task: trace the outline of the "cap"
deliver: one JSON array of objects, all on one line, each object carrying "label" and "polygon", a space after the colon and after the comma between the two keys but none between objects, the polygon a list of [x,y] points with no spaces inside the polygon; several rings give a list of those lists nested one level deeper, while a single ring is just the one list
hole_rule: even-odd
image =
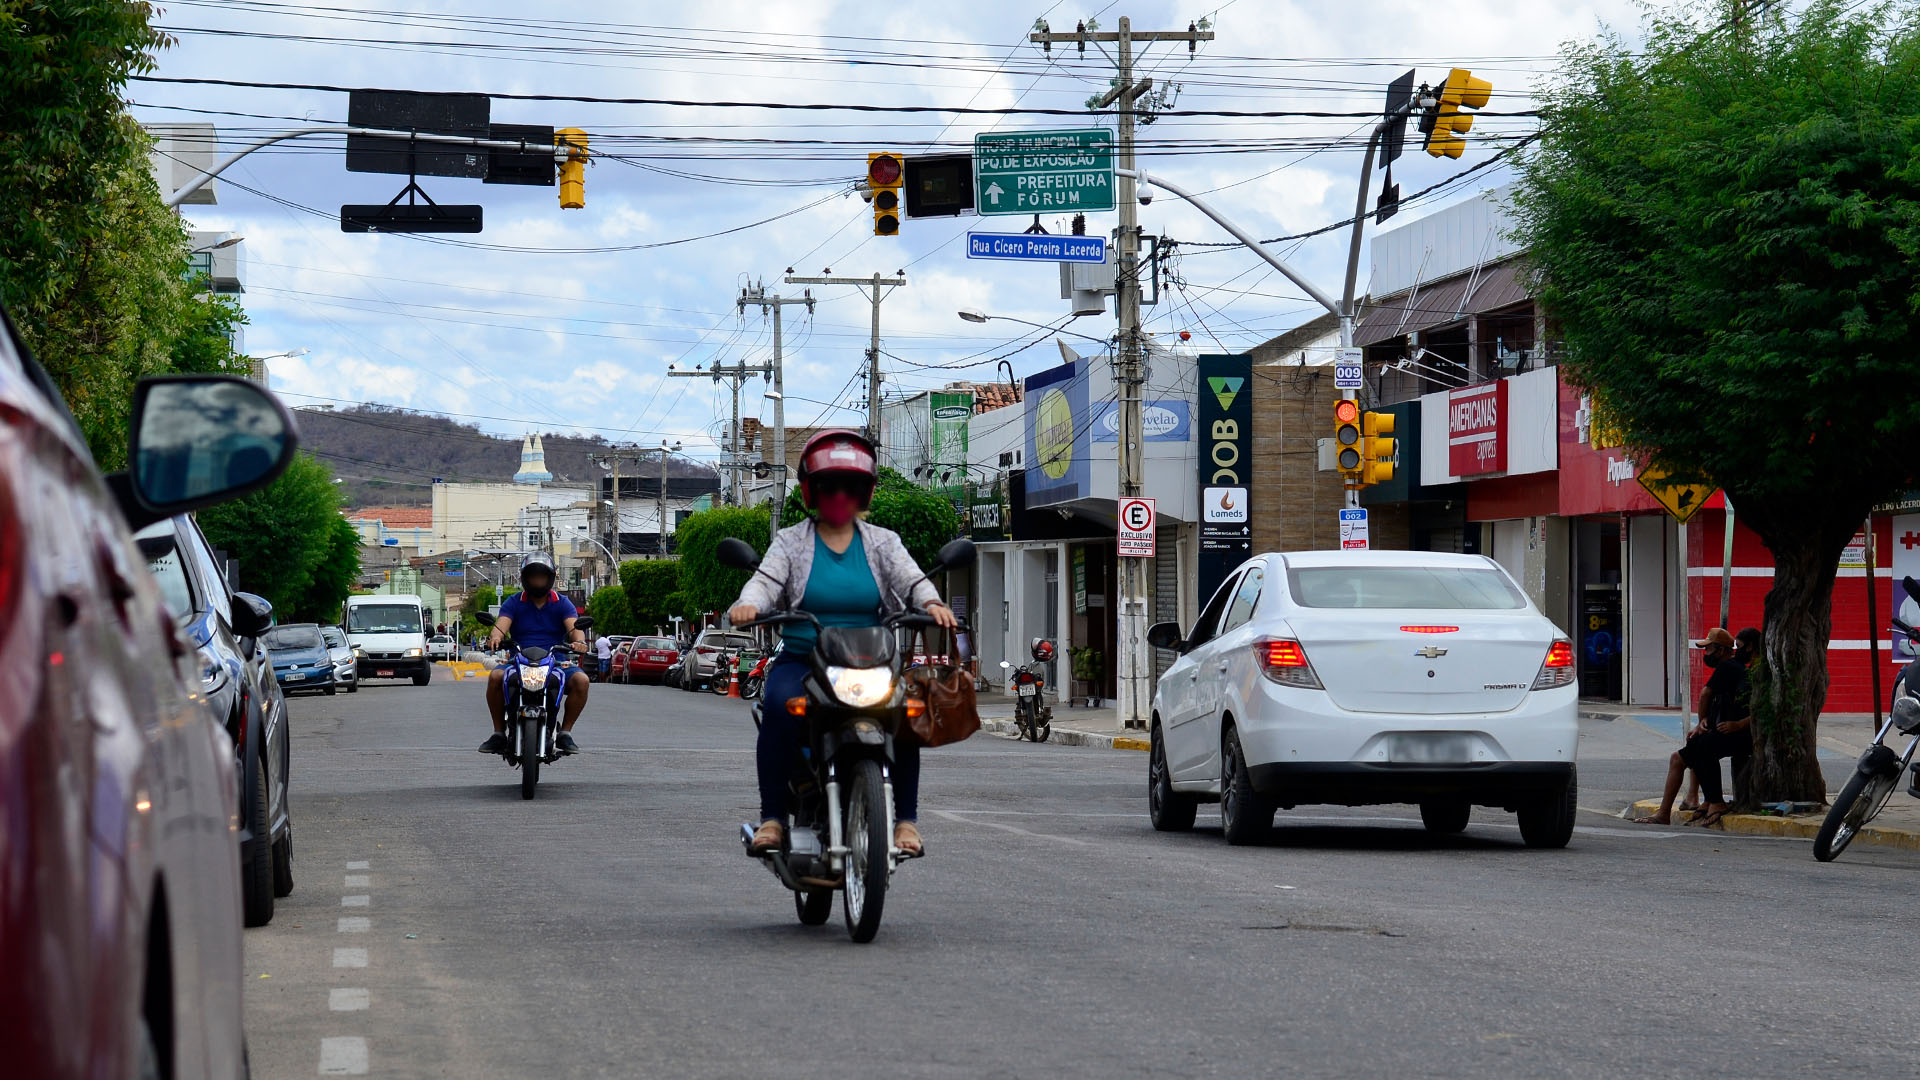
[{"label": "cap", "polygon": [[1735,638],[1724,628],[1717,627],[1709,631],[1705,638],[1692,642],[1691,646],[1696,649],[1703,649],[1716,645],[1732,649],[1735,645]]}]

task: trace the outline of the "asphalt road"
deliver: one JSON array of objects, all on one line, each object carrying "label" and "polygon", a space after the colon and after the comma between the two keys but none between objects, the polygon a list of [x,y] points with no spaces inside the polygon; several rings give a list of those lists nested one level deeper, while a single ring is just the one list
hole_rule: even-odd
[{"label": "asphalt road", "polygon": [[[1464,837],[1428,839],[1411,807],[1292,810],[1268,848],[1227,848],[1209,811],[1193,835],[1156,835],[1145,818],[1143,753],[1013,743],[987,735],[928,754],[921,810],[930,855],[897,873],[877,942],[851,945],[839,920],[803,928],[778,881],[739,850],[738,824],[753,817],[752,728],[741,702],[648,687],[599,686],[578,731],[585,753],[546,768],[536,801],[521,801],[515,770],[473,751],[487,731],[480,685],[440,676],[429,688],[371,684],[359,693],[292,703],[297,886],[269,927],[247,932],[248,1030],[256,1075],[422,1077],[869,1077],[1368,1076],[1776,1076],[1912,1073],[1917,1040],[1894,1008],[1913,975],[1912,929],[1903,907],[1920,879],[1920,855],[1855,847],[1838,864],[1816,865],[1806,843],[1636,827],[1590,812],[1567,851],[1526,851],[1508,814],[1479,811]],[[1597,726],[1583,742],[1583,805],[1613,811],[1657,784],[1664,747],[1634,732]]]}]

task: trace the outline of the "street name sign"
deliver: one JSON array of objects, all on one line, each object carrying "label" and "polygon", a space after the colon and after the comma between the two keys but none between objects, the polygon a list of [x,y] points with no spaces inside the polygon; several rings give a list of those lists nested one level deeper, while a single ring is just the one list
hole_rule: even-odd
[{"label": "street name sign", "polygon": [[1340,509],[1339,514],[1339,527],[1341,547],[1344,550],[1368,550],[1370,546],[1369,523],[1368,510],[1364,508],[1356,509]]},{"label": "street name sign", "polygon": [[980,233],[969,232],[968,237],[967,258],[1030,261],[1101,263],[1106,261],[1105,237],[1064,235]]},{"label": "street name sign", "polygon": [[1120,500],[1118,508],[1118,527],[1117,556],[1151,558],[1155,556],[1155,534],[1156,502],[1154,498],[1134,497]]},{"label": "street name sign", "polygon": [[1358,390],[1363,388],[1363,350],[1355,348],[1344,348],[1339,350],[1335,365],[1335,390]]},{"label": "street name sign", "polygon": [[978,134],[975,138],[974,161],[975,211],[981,215],[1025,215],[1062,211],[1107,211],[1116,208],[1112,131],[1098,128],[1077,130]]},{"label": "street name sign", "polygon": [[1718,488],[1704,484],[1679,484],[1671,482],[1666,470],[1648,466],[1641,469],[1637,476],[1639,482],[1658,503],[1677,521],[1684,524],[1712,497]]}]

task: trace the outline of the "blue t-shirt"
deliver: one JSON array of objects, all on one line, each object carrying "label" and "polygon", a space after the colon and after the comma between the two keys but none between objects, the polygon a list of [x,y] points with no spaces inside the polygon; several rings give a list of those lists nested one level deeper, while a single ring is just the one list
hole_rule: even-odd
[{"label": "blue t-shirt", "polygon": [[[815,616],[823,626],[864,627],[878,625],[881,601],[880,590],[869,565],[858,529],[845,552],[835,554],[816,532],[813,560],[800,608]],[[817,640],[817,633],[810,623],[788,625],[783,632],[783,651],[796,655],[810,654]]]},{"label": "blue t-shirt", "polygon": [[511,621],[509,633],[522,646],[556,649],[568,641],[566,620],[579,617],[577,609],[564,595],[554,592],[546,604],[536,607],[523,593],[510,595],[501,604],[500,616]]}]

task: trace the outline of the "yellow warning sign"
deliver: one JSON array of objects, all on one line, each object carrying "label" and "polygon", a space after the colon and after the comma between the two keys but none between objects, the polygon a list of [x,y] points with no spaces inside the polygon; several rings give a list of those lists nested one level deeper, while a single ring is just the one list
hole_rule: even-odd
[{"label": "yellow warning sign", "polygon": [[1653,498],[1678,522],[1685,523],[1719,490],[1708,484],[1681,484],[1669,482],[1667,470],[1647,465],[1638,472],[1637,479]]}]

